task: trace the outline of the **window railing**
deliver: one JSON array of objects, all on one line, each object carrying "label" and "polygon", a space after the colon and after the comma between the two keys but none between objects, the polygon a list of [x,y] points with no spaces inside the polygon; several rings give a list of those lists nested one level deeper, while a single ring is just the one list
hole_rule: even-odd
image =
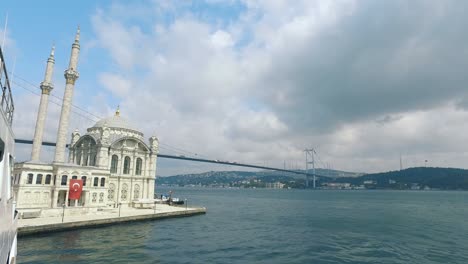
[{"label": "window railing", "polygon": [[0,106],[1,110],[5,113],[7,120],[8,121],[11,127],[13,121],[14,105],[12,93],[11,94],[10,80],[8,77],[8,75],[2,50],[0,46],[0,79],[1,97]]}]

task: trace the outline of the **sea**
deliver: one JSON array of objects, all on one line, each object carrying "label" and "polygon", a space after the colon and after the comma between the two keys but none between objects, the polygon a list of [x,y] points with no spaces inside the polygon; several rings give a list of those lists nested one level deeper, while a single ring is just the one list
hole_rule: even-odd
[{"label": "sea", "polygon": [[456,191],[322,190],[187,188],[157,188],[157,193],[166,193],[173,189],[173,196],[188,200],[188,206],[202,206],[207,208],[207,214],[198,216],[132,223],[23,237],[18,240],[18,263],[468,263],[468,191]]}]

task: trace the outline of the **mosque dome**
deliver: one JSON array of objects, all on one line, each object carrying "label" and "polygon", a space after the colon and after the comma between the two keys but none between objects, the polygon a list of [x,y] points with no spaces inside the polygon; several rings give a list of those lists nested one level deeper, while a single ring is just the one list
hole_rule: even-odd
[{"label": "mosque dome", "polygon": [[135,131],[139,131],[134,127],[125,119],[120,116],[120,112],[118,108],[114,116],[108,117],[100,120],[91,128],[99,128],[103,127],[114,128],[120,128],[127,129]]}]

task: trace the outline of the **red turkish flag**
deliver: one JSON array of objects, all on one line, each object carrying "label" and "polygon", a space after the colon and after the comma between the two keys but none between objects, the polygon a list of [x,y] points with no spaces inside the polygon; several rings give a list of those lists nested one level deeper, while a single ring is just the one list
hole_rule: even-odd
[{"label": "red turkish flag", "polygon": [[72,200],[78,200],[80,197],[82,192],[83,182],[81,179],[71,179],[69,185],[69,199]]}]

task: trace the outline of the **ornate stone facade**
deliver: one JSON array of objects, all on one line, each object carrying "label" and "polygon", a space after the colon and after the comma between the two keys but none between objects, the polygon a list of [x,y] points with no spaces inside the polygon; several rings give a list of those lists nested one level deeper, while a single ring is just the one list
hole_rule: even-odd
[{"label": "ornate stone facade", "polygon": [[[78,131],[73,132],[71,138],[68,163],[60,164],[55,163],[47,164],[33,161],[16,164],[14,171],[14,190],[16,198],[18,209],[43,208],[53,208],[60,207],[64,204],[68,206],[89,207],[114,207],[118,204],[129,206],[135,201],[154,199],[154,193],[158,147],[158,139],[153,136],[149,138],[149,146],[143,140],[144,134],[131,127],[117,112],[115,116],[101,120],[92,127],[87,129],[87,133],[81,136]],[[68,201],[69,179],[82,179],[84,183],[82,197],[76,201]]]},{"label": "ornate stone facade", "polygon": [[72,137],[72,143],[70,148],[69,163],[84,166],[94,166],[109,172],[109,186],[111,186],[111,193],[107,192],[105,196],[109,203],[129,203],[133,200],[144,199],[153,199],[154,193],[154,184],[156,172],[156,165],[158,149],[157,145],[158,139],[154,137],[149,138],[150,148],[143,140],[143,134],[130,126],[126,120],[121,118],[118,109],[116,113],[113,117],[104,119],[98,122],[92,127],[87,129],[87,133],[81,137],[75,131]]}]

